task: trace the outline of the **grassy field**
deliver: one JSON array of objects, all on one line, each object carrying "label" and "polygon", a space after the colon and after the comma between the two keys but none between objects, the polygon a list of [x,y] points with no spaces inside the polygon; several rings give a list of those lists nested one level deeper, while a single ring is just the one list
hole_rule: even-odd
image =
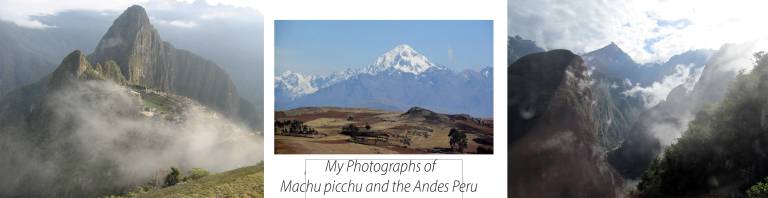
[{"label": "grassy field", "polygon": [[[320,136],[307,137],[283,135],[281,130],[275,127],[275,154],[408,154],[431,153],[435,150],[450,148],[450,130],[454,128],[461,129],[466,132],[467,142],[466,153],[476,153],[481,145],[473,140],[477,138],[492,138],[493,134],[492,120],[482,120],[486,125],[481,124],[479,119],[475,120],[469,116],[442,114],[419,108],[410,110],[406,112],[395,112],[382,110],[351,108],[327,107],[306,107],[295,109],[275,112],[275,118],[279,121],[298,121],[315,130]],[[381,144],[360,143],[351,141],[352,137],[347,134],[342,134],[342,128],[351,124],[361,127],[370,126],[370,130],[386,134],[388,138]],[[402,143],[407,139],[409,144]]]},{"label": "grassy field", "polygon": [[134,194],[128,197],[246,197],[263,198],[263,189],[264,177],[263,162],[258,165],[240,168],[233,170],[207,176],[199,179],[176,185],[171,187],[155,190],[145,193]]}]

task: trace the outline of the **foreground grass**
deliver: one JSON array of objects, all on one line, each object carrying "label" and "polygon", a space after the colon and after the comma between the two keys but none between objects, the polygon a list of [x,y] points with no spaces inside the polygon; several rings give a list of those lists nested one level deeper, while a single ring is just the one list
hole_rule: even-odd
[{"label": "foreground grass", "polygon": [[263,174],[263,162],[258,165],[240,168],[229,171],[211,175],[181,184],[166,188],[154,190],[144,193],[133,194],[134,197],[246,197],[263,198]]}]

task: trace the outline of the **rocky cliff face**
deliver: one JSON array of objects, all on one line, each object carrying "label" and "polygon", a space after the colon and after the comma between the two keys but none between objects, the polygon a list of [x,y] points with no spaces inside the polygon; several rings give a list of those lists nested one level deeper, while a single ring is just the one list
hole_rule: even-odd
[{"label": "rocky cliff face", "polygon": [[590,87],[591,81],[586,65],[580,57],[566,50],[554,50],[547,52],[530,54],[521,58],[509,66],[509,104],[508,108],[509,116],[509,181],[508,185],[510,197],[614,197],[619,194],[623,181],[605,161],[604,153],[599,145],[598,135],[594,126],[593,105],[594,97]]},{"label": "rocky cliff face", "polygon": [[102,38],[95,50],[88,58],[94,64],[109,65],[111,60],[119,67],[128,84],[141,86],[190,97],[227,115],[238,116],[241,99],[230,77],[216,64],[190,52],[176,49],[170,44],[162,40],[158,32],[151,24],[144,8],[137,6],[132,6],[117,18],[107,32]]},{"label": "rocky cliff face", "polygon": [[125,78],[120,71],[119,66],[113,61],[108,61],[103,64],[91,65],[89,61],[86,58],[85,54],[79,50],[75,50],[64,58],[64,59],[57,69],[54,71],[48,84],[49,88],[53,89],[57,89],[69,83],[74,80],[111,80],[117,83],[124,83],[126,79]]},{"label": "rocky cliff face", "polygon": [[137,6],[132,6],[117,18],[97,46],[95,51],[88,58],[95,63],[104,63],[110,60],[115,61],[120,67],[122,73],[126,76],[129,83],[150,87],[165,91],[172,91],[172,83],[175,66],[172,59],[175,57],[175,49],[170,44],[163,42],[155,28],[150,24],[149,19],[144,8]]}]

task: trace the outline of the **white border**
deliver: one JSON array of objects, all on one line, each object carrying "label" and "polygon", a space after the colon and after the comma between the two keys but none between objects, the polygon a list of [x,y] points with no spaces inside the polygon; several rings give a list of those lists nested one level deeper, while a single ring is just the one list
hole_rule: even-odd
[{"label": "white border", "polygon": [[[507,33],[507,8],[506,1],[432,0],[382,0],[372,1],[350,0],[282,0],[265,3],[259,10],[264,14],[264,125],[265,197],[292,197],[298,194],[279,193],[280,181],[289,176],[303,176],[304,159],[319,158],[333,158],[390,159],[414,158],[435,159],[464,159],[465,177],[473,179],[481,184],[477,193],[465,193],[464,197],[506,197],[507,179],[507,71],[506,55]],[[493,20],[494,108],[494,155],[320,155],[274,155],[274,136],[273,131],[274,105],[274,20]],[[369,197],[387,197],[383,195],[372,195]],[[448,194],[435,194],[436,197]]]}]

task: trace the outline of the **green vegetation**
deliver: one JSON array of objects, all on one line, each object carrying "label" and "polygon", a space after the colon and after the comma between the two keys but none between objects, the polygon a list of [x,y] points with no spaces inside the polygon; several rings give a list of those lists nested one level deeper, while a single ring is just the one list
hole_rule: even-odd
[{"label": "green vegetation", "polygon": [[341,134],[347,134],[345,135],[355,136],[359,134],[360,133],[360,129],[356,126],[353,124],[349,124],[346,126],[344,126],[343,125]]},{"label": "green vegetation", "polygon": [[113,60],[109,60],[104,63],[105,64],[97,63],[96,66],[91,70],[96,70],[94,71],[98,73],[102,80],[103,79],[110,79],[117,83],[122,83],[126,82],[126,80],[120,69],[118,64],[114,61]]},{"label": "green vegetation", "polygon": [[194,180],[202,178],[207,176],[211,174],[208,171],[201,168],[194,168],[189,171],[188,172],[188,176],[184,178],[184,181],[190,180]]},{"label": "green vegetation", "polygon": [[760,182],[750,187],[747,191],[747,193],[748,197],[753,198],[761,198],[768,197],[768,177],[767,177],[762,181],[764,182]]},{"label": "green vegetation", "polygon": [[[134,192],[133,191],[121,197],[247,197],[263,198],[263,177],[264,173],[263,166],[263,162],[258,165],[240,168],[225,172],[203,176],[200,178],[193,179],[194,175],[208,172],[201,169],[193,169],[189,171],[189,175],[185,177],[185,181],[172,186],[160,189],[155,189],[144,187],[138,187]],[[120,197],[122,196],[110,196],[113,197]]]},{"label": "green vegetation", "polygon": [[173,186],[180,182],[180,173],[177,168],[171,167],[171,172],[165,176],[165,187]]},{"label": "green vegetation", "polygon": [[466,148],[468,144],[467,142],[467,138],[465,133],[457,129],[453,128],[451,128],[448,136],[450,136],[450,143],[451,147],[454,151],[463,152]]},{"label": "green vegetation", "polygon": [[176,102],[172,100],[168,97],[164,97],[160,95],[152,94],[147,94],[143,96],[142,97],[142,102],[145,108],[152,108],[160,112],[170,112],[173,110],[173,106],[178,104]]},{"label": "green vegetation", "polygon": [[318,133],[315,129],[310,127],[306,125],[302,122],[297,120],[287,120],[285,121],[275,121],[275,129],[280,131],[283,134],[309,135],[317,135]]},{"label": "green vegetation", "polygon": [[[768,104],[768,55],[762,52],[755,55],[756,61],[754,71],[748,74],[739,74],[736,80],[730,86],[728,94],[723,101],[716,106],[710,105],[696,115],[696,119],[689,124],[689,128],[678,141],[667,149],[661,157],[655,160],[644,174],[638,188],[641,196],[654,197],[683,196],[701,196],[716,193],[740,194],[745,192],[747,188],[768,175]],[[755,187],[754,193],[761,193],[760,187]],[[758,183],[758,186],[766,185]]]}]

